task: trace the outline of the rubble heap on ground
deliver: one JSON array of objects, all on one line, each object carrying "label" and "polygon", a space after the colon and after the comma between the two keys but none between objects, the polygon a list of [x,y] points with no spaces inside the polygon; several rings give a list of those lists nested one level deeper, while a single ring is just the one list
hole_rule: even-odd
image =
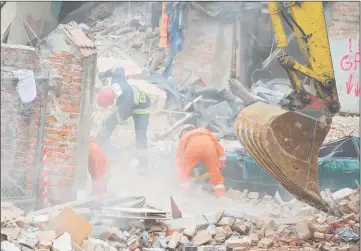
[{"label": "rubble heap on ground", "polygon": [[340,116],[338,115],[333,118],[331,127],[330,132],[329,132],[325,141],[327,142],[330,141],[335,140],[342,137],[351,135],[352,136],[359,136],[360,134],[359,130],[360,118],[359,116]]},{"label": "rubble heap on ground", "polygon": [[98,56],[113,57],[118,57],[124,53],[128,56],[130,56],[140,65],[144,67],[148,62],[151,58],[153,61],[149,66],[151,72],[154,72],[160,68],[164,62],[165,56],[163,49],[159,47],[160,34],[158,28],[153,29],[146,24],[149,23],[150,15],[150,3],[132,3],[126,4],[122,4],[114,11],[112,16],[100,22],[91,27],[90,31],[95,41],[98,51]]},{"label": "rubble heap on ground", "polygon": [[[359,225],[360,199],[359,190],[343,189],[333,194],[333,199],[338,203],[345,214],[339,218],[321,213],[307,205],[297,211],[297,217],[289,218],[278,218],[272,215],[273,209],[270,209],[270,218],[237,217],[226,211],[219,213],[203,215],[205,222],[197,224],[181,224],[187,222],[187,218],[170,219],[167,213],[146,207],[145,201],[118,205],[110,209],[100,202],[78,205],[86,208],[65,208],[61,213],[45,211],[41,214],[33,212],[22,218],[23,211],[7,203],[1,203],[1,250],[12,251],[35,249],[67,251],[72,249],[85,250],[129,251],[152,250],[152,251],[197,249],[203,251],[232,250],[236,251],[247,250],[346,250],[354,251],[359,250],[359,239],[360,229]],[[247,199],[262,206],[275,204],[277,200],[268,195],[259,200],[257,192],[241,192],[233,190],[227,193],[233,199]],[[286,203],[278,201],[278,206],[290,209],[301,202],[293,201]],[[135,208],[129,208],[132,203]]]}]

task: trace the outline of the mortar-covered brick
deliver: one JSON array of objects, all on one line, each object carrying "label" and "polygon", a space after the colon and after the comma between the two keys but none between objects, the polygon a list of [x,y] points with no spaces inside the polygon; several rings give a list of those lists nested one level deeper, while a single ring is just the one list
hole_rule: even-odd
[{"label": "mortar-covered brick", "polygon": [[360,2],[332,2],[331,12],[332,14],[332,23],[329,29],[329,36],[332,38],[344,38],[349,37],[354,38],[359,36],[360,22]]},{"label": "mortar-covered brick", "polygon": [[[41,83],[37,82],[37,97],[33,102],[26,104],[22,103],[16,90],[17,81],[5,79],[12,76],[11,71],[19,69],[26,69],[33,70],[35,75],[41,75],[39,58],[35,51],[32,47],[5,44],[1,44],[1,74],[2,78],[1,85],[1,161],[2,175],[9,175],[25,192],[18,191],[9,185],[8,189],[2,189],[2,195],[4,198],[9,197],[27,197],[32,195],[33,181],[33,177],[35,169],[35,163],[40,116],[40,104],[42,87]],[[10,179],[5,178],[4,182]]]},{"label": "mortar-covered brick", "polygon": [[78,129],[81,98],[82,78],[82,70],[83,60],[78,53],[74,53],[70,51],[63,50],[57,51],[47,51],[42,50],[43,56],[47,56],[48,66],[51,76],[50,85],[54,87],[50,94],[51,97],[58,106],[58,110],[53,113],[49,111],[45,119],[44,144],[47,148],[48,157],[48,161],[51,166],[49,170],[48,185],[49,183],[48,196],[51,201],[66,201],[72,198],[70,190],[73,186],[74,171],[76,164],[76,146]]},{"label": "mortar-covered brick", "polygon": [[184,49],[176,56],[172,71],[172,76],[175,80],[180,82],[185,80],[189,75],[190,72],[200,77],[205,83],[210,84],[211,82],[213,62],[216,43],[217,29],[217,23],[197,10],[191,9],[189,12],[189,26],[186,31],[184,45]]},{"label": "mortar-covered brick", "polygon": [[1,73],[2,76],[6,75],[10,71],[18,69],[26,69],[33,70],[35,75],[41,75],[40,60],[34,48],[26,46],[12,45],[5,44],[1,44],[1,64],[2,68]]}]

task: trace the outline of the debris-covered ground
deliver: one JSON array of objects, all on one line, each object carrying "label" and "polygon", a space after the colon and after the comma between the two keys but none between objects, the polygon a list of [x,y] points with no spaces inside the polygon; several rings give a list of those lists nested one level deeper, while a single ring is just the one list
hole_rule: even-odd
[{"label": "debris-covered ground", "polygon": [[[153,85],[142,80],[129,79],[129,82],[144,90],[152,99],[152,111],[148,133],[151,159],[150,173],[142,177],[134,173],[130,166],[132,149],[135,144],[135,138],[133,120],[128,120],[126,125],[119,126],[111,139],[114,148],[111,174],[107,197],[98,199],[55,206],[49,209],[32,212],[25,216],[23,211],[8,203],[1,203],[1,250],[12,251],[40,249],[44,250],[127,251],[195,250],[204,251],[232,250],[236,251],[249,250],[347,250],[354,251],[359,250],[359,241],[360,197],[359,190],[343,189],[333,194],[333,198],[345,214],[339,218],[327,215],[295,199],[284,203],[278,195],[260,197],[259,192],[240,191],[229,189],[226,198],[219,199],[197,190],[180,191],[175,178],[174,163],[167,162],[174,153],[177,141],[175,137],[160,141],[155,139],[155,134],[170,126],[166,115],[156,110],[165,109],[165,92]],[[158,47],[160,30],[144,27],[149,18],[149,5],[141,3],[118,6],[112,16],[92,26],[89,31],[97,46],[98,54],[98,70],[103,71],[118,66],[124,67],[128,78],[145,70],[152,72],[161,71],[165,55]],[[326,141],[333,140],[346,135],[359,135],[359,117],[353,116],[346,117],[336,116]],[[101,123],[109,113],[94,105],[92,135],[98,132]],[[169,195],[174,198],[182,214],[182,218],[172,219]],[[227,149],[233,149],[240,146],[239,141],[222,141]],[[97,80],[97,89],[103,85]],[[148,61],[148,67],[144,68]]]},{"label": "debris-covered ground", "polygon": [[[114,250],[130,251],[151,250],[155,251],[192,249],[205,250],[350,250],[359,250],[359,227],[360,197],[359,190],[343,189],[333,194],[333,199],[341,205],[344,215],[338,218],[321,213],[295,200],[286,203],[270,196],[259,198],[257,192],[228,191],[229,200],[243,204],[247,201],[269,213],[259,217],[253,217],[240,211],[221,210],[195,215],[182,215],[182,218],[172,219],[171,212],[158,210],[143,197],[108,197],[56,206],[48,209],[32,212],[24,216],[22,210],[8,203],[1,203],[1,250],[12,251],[38,249],[46,250],[55,249],[60,251],[77,250]],[[294,213],[293,218],[287,211]],[[175,209],[172,213],[177,213]]]}]

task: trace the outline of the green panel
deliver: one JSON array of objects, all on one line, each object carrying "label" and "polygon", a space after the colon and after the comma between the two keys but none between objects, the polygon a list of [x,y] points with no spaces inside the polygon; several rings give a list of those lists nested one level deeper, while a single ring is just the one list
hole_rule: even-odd
[{"label": "green panel", "polygon": [[[322,162],[319,166],[319,188],[322,190],[328,188],[332,190],[338,190],[347,187],[356,187],[355,179],[360,184],[360,164],[358,159],[333,159],[331,158]],[[244,159],[246,167],[248,168],[249,180],[254,181],[261,182],[266,185],[272,185],[278,182],[265,171],[251,158],[248,157]]]}]

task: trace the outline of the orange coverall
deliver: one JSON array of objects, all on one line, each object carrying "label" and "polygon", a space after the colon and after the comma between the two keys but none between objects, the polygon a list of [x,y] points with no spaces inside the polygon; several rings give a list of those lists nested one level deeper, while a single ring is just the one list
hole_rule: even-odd
[{"label": "orange coverall", "polygon": [[107,156],[97,143],[96,143],[94,138],[91,138],[89,146],[88,170],[92,179],[92,195],[95,196],[101,195],[105,193],[106,191],[108,180],[108,175],[109,166]]},{"label": "orange coverall", "polygon": [[214,193],[217,196],[223,196],[225,193],[224,178],[219,169],[225,166],[225,153],[224,149],[218,141],[210,131],[204,128],[197,129],[186,132],[179,141],[176,156],[177,168],[178,176],[183,183],[190,179],[192,169],[196,166],[198,162],[203,162],[207,167]]}]

